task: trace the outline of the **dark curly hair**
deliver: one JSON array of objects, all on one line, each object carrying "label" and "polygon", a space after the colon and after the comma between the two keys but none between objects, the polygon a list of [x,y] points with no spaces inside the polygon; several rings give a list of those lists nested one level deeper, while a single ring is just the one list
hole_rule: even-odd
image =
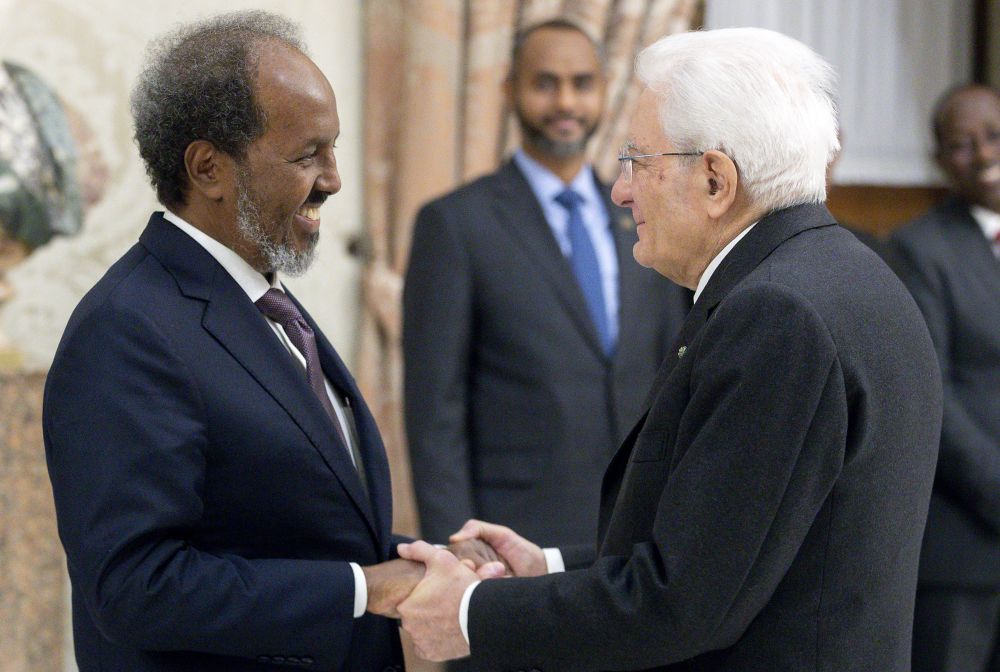
[{"label": "dark curly hair", "polygon": [[147,62],[131,94],[131,108],[135,129],[134,138],[159,201],[168,208],[186,203],[187,181],[183,155],[192,141],[206,140],[237,160],[243,159],[250,144],[264,133],[266,126],[265,114],[254,98],[260,42],[276,40],[305,52],[298,26],[282,17],[261,10],[229,13],[183,26],[153,42],[147,53]]}]

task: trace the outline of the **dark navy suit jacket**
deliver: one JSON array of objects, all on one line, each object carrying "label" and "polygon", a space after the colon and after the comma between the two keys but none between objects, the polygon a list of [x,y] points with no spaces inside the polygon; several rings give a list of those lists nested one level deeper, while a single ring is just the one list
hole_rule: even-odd
[{"label": "dark navy suit jacket", "polygon": [[941,387],[932,342],[916,305],[891,270],[819,205],[800,205],[765,216],[725,257],[689,314],[677,345],[658,375],[646,411],[609,465],[603,483],[598,558],[590,567],[538,578],[482,582],[472,594],[469,611],[472,663],[479,670],[539,669],[547,672],[654,669],[675,672],[788,672],[810,670],[908,672],[918,557],[931,489],[941,417]]},{"label": "dark navy suit jacket", "polygon": [[952,197],[897,232],[892,239],[903,262],[900,273],[923,312],[940,359],[944,388],[944,417],[938,466],[925,536],[920,575],[921,584],[997,589],[1000,585],[1000,263],[965,202]]},{"label": "dark navy suit jacket", "polygon": [[355,584],[349,560],[365,565],[389,559],[392,542],[389,468],[376,425],[345,366],[310,317],[326,378],[349,398],[372,497],[368,500],[347,451],[299,368],[242,289],[205,249],[156,213],[139,240],[85,296],[69,321],[47,380],[44,408],[45,445],[61,536],[72,582],[75,647],[80,672],[227,671],[297,668],[381,672],[403,666],[397,630],[392,621],[370,615],[353,619]]}]

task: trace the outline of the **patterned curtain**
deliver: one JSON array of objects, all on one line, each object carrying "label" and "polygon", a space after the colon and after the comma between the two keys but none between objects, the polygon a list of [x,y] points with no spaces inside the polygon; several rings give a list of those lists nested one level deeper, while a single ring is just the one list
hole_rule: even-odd
[{"label": "patterned curtain", "polygon": [[384,437],[392,469],[396,532],[416,534],[419,528],[413,501],[402,414],[401,294],[414,217],[421,204],[495,168],[518,142],[518,128],[504,104],[501,85],[507,73],[512,39],[518,28],[559,16],[574,20],[603,40],[607,53],[610,80],[607,113],[588,150],[601,176],[608,181],[615,176],[617,149],[623,140],[640,88],[632,73],[636,52],[660,37],[700,25],[704,0],[374,0],[365,3],[366,59],[365,198],[368,239],[357,372],[360,385],[375,414]]}]

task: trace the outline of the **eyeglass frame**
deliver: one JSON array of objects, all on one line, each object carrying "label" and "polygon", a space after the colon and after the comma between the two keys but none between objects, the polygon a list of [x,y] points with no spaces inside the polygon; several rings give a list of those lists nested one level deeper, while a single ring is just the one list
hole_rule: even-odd
[{"label": "eyeglass frame", "polygon": [[633,159],[650,158],[664,156],[699,156],[705,153],[703,151],[691,152],[671,152],[646,154],[624,155],[624,147],[619,154],[618,160],[620,163],[621,174],[626,184],[630,184],[632,180],[632,163]]}]

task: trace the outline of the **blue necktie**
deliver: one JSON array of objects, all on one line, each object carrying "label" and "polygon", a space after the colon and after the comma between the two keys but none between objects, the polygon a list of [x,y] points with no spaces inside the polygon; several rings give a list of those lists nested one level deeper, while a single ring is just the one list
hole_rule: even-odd
[{"label": "blue necktie", "polygon": [[569,212],[568,234],[571,246],[571,264],[586,301],[591,317],[596,329],[605,354],[611,356],[615,345],[611,337],[603,291],[599,264],[593,244],[584,223],[580,206],[583,199],[579,194],[571,189],[567,189],[556,196],[555,200]]}]

